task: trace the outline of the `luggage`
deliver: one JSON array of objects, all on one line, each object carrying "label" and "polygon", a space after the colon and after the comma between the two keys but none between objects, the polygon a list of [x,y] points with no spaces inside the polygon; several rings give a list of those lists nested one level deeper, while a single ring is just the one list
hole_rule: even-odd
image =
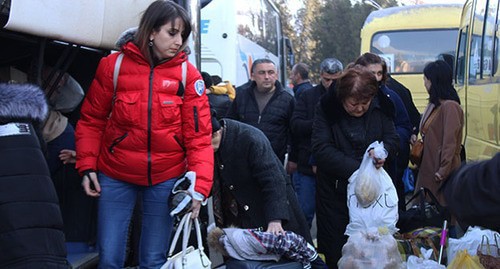
[{"label": "luggage", "polygon": [[303,268],[302,264],[298,262],[282,261],[277,262],[261,261],[244,261],[233,259],[229,259],[226,263],[226,269],[301,269]]}]

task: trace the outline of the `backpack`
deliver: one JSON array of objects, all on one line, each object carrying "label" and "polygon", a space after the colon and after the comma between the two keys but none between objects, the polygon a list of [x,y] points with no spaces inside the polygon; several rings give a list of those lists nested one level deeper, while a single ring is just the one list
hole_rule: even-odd
[{"label": "backpack", "polygon": [[[114,93],[113,91],[112,105],[114,105],[116,97],[116,93],[117,83],[121,65],[124,55],[123,53],[120,53],[117,58],[114,69],[113,76],[113,87]],[[187,65],[186,61],[184,62],[183,62],[181,67],[182,69],[182,83],[179,87],[178,92],[177,90],[177,95],[182,98],[184,96],[184,92],[186,81],[187,69]]]}]

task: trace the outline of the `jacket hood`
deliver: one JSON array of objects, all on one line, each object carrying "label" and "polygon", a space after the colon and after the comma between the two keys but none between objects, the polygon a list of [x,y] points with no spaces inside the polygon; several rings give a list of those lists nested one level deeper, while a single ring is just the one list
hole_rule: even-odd
[{"label": "jacket hood", "polygon": [[[120,35],[115,43],[115,46],[117,50],[121,50],[127,43],[134,40],[135,38],[135,34],[137,33],[138,27],[133,27],[126,30]],[[190,54],[190,50],[188,46],[187,47],[187,42],[185,42],[182,47],[180,51],[184,51],[188,56]]]},{"label": "jacket hood", "polygon": [[38,86],[31,84],[12,84],[0,83],[0,108],[0,122],[4,122],[27,121],[35,123],[42,123],[48,115],[48,106],[44,92]]}]

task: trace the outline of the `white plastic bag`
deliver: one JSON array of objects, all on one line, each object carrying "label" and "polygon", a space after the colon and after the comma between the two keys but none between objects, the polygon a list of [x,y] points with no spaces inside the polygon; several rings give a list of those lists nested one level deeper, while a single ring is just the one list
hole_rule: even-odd
[{"label": "white plastic bag", "polygon": [[368,150],[373,149],[376,158],[387,158],[387,153],[382,142],[375,141],[367,149],[359,169],[351,175],[347,189],[347,205],[349,209],[350,222],[347,226],[345,234],[349,236],[359,231],[365,231],[369,228],[375,228],[386,227],[392,235],[398,231],[396,225],[398,218],[398,198],[397,193],[391,178],[383,168],[376,169],[372,159],[369,155]]},{"label": "white plastic bag", "polygon": [[366,231],[358,232],[349,237],[348,241],[344,245],[342,249],[342,256],[338,263],[339,269],[361,268],[366,269],[373,269],[384,268],[401,269],[405,267],[398,249],[397,242],[392,235],[386,233],[382,233],[373,228]]},{"label": "white plastic bag", "polygon": [[446,269],[446,267],[433,260],[430,259],[433,250],[431,249],[427,250],[424,248],[420,248],[421,252],[424,257],[425,258],[421,258],[414,255],[410,255],[408,258],[407,263],[407,269]]},{"label": "white plastic bag", "polygon": [[499,234],[498,232],[476,226],[473,226],[468,228],[466,232],[462,237],[457,239],[451,238],[448,239],[447,255],[447,259],[449,263],[454,260],[455,257],[460,251],[465,250],[472,256],[477,255],[477,251],[478,247],[481,243],[483,235],[487,237],[491,242],[495,242],[495,234]]}]

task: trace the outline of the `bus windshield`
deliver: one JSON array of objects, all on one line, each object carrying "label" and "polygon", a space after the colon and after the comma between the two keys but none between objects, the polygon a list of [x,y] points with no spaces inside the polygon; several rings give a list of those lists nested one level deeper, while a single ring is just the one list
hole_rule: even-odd
[{"label": "bus windshield", "polygon": [[416,30],[394,31],[378,32],[372,36],[370,51],[378,54],[386,59],[389,72],[394,74],[415,73],[422,73],[426,63],[436,60],[437,56],[445,54],[454,55],[457,38],[458,29],[434,29],[430,30]]}]

